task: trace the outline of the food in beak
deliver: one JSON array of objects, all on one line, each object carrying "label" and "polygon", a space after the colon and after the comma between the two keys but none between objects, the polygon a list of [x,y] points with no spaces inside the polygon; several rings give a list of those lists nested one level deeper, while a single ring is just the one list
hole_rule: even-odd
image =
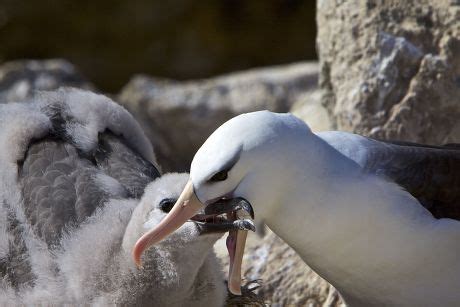
[{"label": "food in beak", "polygon": [[[247,233],[248,230],[255,231],[255,227],[253,222],[254,214],[252,207],[244,198],[222,199],[205,207],[195,195],[191,181],[189,181],[173,207],[166,217],[154,228],[142,236],[136,243],[133,249],[133,259],[137,266],[141,267],[141,256],[145,250],[164,239],[190,219],[195,222],[202,234],[213,232],[225,232],[229,231],[229,237],[227,240],[227,246],[230,258],[230,264],[228,284],[230,292],[236,295],[241,295],[241,267]],[[204,209],[204,213],[196,214],[200,209]]]}]

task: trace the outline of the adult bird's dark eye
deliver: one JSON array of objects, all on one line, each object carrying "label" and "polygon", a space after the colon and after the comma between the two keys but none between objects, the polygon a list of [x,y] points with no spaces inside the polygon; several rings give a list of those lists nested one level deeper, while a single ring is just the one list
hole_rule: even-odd
[{"label": "adult bird's dark eye", "polygon": [[211,177],[210,181],[214,181],[212,182],[219,181],[223,181],[227,179],[228,175],[228,171],[224,170],[226,171],[221,171],[217,173],[212,177]]},{"label": "adult bird's dark eye", "polygon": [[163,212],[168,213],[170,212],[176,202],[176,199],[171,198],[167,198],[160,201],[159,207]]}]

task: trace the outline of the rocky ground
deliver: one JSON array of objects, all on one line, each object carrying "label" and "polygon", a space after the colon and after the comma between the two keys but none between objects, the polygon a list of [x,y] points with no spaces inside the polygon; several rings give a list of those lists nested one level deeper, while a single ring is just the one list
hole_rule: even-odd
[{"label": "rocky ground", "polygon": [[[264,298],[266,303],[272,306],[309,306],[313,307],[322,306],[334,306],[341,307],[345,306],[336,290],[326,281],[319,276],[301,260],[294,250],[287,245],[283,241],[267,228],[263,237],[253,233],[249,234],[243,260],[243,271],[246,284],[256,280],[260,283],[260,287],[256,292],[259,296]],[[225,237],[217,242],[215,249],[223,265],[224,272],[227,272],[228,266],[228,254],[225,245]]]}]

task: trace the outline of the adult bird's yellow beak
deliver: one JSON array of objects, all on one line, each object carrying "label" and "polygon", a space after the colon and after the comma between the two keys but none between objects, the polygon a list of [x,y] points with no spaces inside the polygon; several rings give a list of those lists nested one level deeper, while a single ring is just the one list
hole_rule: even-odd
[{"label": "adult bird's yellow beak", "polygon": [[200,210],[204,206],[196,196],[193,187],[191,180],[189,180],[174,206],[165,218],[154,228],[143,235],[136,243],[133,249],[133,255],[134,261],[138,267],[141,266],[141,257],[144,251],[148,249],[151,246],[159,242],[177,229],[186,222]]}]

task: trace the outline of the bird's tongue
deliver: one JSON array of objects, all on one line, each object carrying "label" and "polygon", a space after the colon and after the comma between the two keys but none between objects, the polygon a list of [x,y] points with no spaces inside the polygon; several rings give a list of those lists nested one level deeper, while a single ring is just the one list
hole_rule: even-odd
[{"label": "bird's tongue", "polygon": [[241,268],[245,245],[247,234],[247,230],[231,230],[227,238],[226,243],[229,255],[230,261],[229,267],[228,286],[229,291],[233,294],[237,295],[241,295]]}]

